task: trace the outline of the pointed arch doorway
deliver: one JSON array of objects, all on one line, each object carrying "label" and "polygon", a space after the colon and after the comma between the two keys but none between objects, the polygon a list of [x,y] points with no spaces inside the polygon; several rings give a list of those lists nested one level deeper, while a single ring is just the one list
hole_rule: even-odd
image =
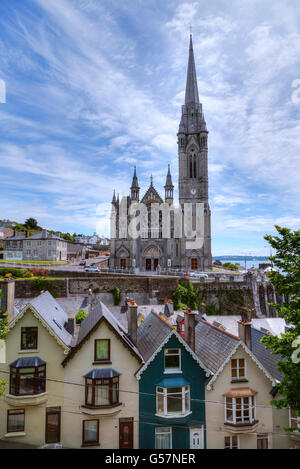
[{"label": "pointed arch doorway", "polygon": [[143,257],[143,265],[146,271],[156,271],[157,268],[159,264],[159,259],[161,256],[159,249],[155,246],[149,246],[144,250]]}]

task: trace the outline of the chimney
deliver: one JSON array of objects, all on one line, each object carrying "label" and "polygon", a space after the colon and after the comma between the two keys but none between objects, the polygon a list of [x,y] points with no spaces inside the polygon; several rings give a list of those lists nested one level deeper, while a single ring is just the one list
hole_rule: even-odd
[{"label": "chimney", "polygon": [[5,313],[7,313],[8,323],[12,321],[14,318],[14,310],[15,288],[15,280],[12,278],[5,278],[2,283],[1,286],[2,291],[1,306],[1,315]]},{"label": "chimney", "polygon": [[238,333],[240,340],[242,340],[249,349],[251,350],[252,347],[251,342],[251,323],[244,319],[245,320],[242,320],[238,321]]},{"label": "chimney", "polygon": [[67,331],[68,332],[72,335],[74,335],[75,329],[75,317],[70,317],[72,318],[68,318],[68,320],[66,324],[65,323],[65,328]]},{"label": "chimney", "polygon": [[127,303],[128,307],[127,315],[128,321],[128,333],[130,337],[130,339],[136,346],[137,342],[137,305],[134,300],[130,299]]},{"label": "chimney", "polygon": [[184,311],[184,338],[187,343],[192,350],[195,351],[195,321],[196,313],[189,309],[188,309]]}]

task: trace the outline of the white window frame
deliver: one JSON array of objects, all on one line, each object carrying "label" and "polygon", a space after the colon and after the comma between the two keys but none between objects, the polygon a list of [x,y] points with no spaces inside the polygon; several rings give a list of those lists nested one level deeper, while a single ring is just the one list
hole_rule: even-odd
[{"label": "white window frame", "polygon": [[[168,412],[167,403],[168,397],[173,394],[167,393],[168,389],[172,389],[175,387],[164,388],[156,385],[156,416],[167,418],[182,418],[193,413],[190,409],[191,404],[190,391],[190,386],[188,385],[186,386],[176,386],[181,389],[181,393],[177,393],[174,393],[174,395],[178,394],[179,397],[181,395],[181,412]],[[158,398],[159,394],[163,396],[163,412],[159,412],[158,405]],[[189,398],[188,401],[188,408],[186,409],[185,403],[186,405],[185,399],[187,393]]]},{"label": "white window frame", "polygon": [[[168,349],[164,349],[164,374],[177,373],[182,373],[181,366],[181,350],[179,347],[178,349],[172,348],[166,348]],[[171,355],[173,355],[179,355],[179,367],[177,368],[166,368],[166,356],[173,356]],[[178,353],[169,354],[167,355],[166,352],[168,350],[176,350]]]},{"label": "white window frame", "polygon": [[[172,449],[172,427],[156,427],[155,430],[155,449],[160,449],[162,448],[157,448],[157,440],[156,438],[158,434],[169,435],[170,439],[170,447],[167,449]],[[169,430],[169,432],[161,432],[161,428],[168,428]]]},{"label": "white window frame", "polygon": [[[233,449],[232,446],[233,446],[232,442],[232,438],[235,437],[237,438],[237,448],[235,449],[240,449],[240,440],[239,435],[225,435],[224,440],[224,449]],[[230,440],[230,447],[228,448],[226,448],[225,442],[225,438],[229,438]]]},{"label": "white window frame", "polygon": [[[297,425],[299,430],[300,430],[300,416],[293,417],[292,414],[293,409],[289,408],[289,425],[292,429],[292,421],[297,421]],[[293,432],[298,433],[300,434],[300,433],[297,429],[293,430]]]},{"label": "white window frame", "polygon": [[[256,419],[256,413],[255,396],[246,396],[249,400],[248,409],[249,413],[249,417],[245,417],[244,414],[245,408],[244,397],[236,396],[238,397],[225,397],[224,405],[225,411],[225,422],[229,424],[235,425],[244,424],[252,424]],[[237,416],[236,414],[237,410],[237,406],[236,399],[241,399],[241,420],[237,421]],[[227,420],[227,410],[232,410],[232,420]],[[228,399],[231,399],[232,407],[229,406]]]},{"label": "white window frame", "polygon": [[[242,358],[232,358],[231,361],[231,380],[234,381],[247,380],[247,372],[246,363],[246,359]],[[235,368],[237,373],[236,372],[237,376],[235,377],[232,376],[232,372],[233,368],[232,364],[233,360],[236,360],[237,362],[237,367]],[[244,368],[243,366],[244,372],[244,376],[239,376],[241,367],[239,365],[240,360],[244,360]]]}]

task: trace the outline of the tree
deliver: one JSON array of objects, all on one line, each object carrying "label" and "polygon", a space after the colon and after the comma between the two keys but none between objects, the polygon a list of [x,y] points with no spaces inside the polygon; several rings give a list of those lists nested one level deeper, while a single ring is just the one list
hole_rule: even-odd
[{"label": "tree", "polygon": [[174,305],[175,310],[181,309],[185,309],[187,307],[193,310],[197,310],[199,305],[199,290],[195,288],[191,282],[190,282],[185,286],[178,284],[174,292],[173,293],[172,298]]},{"label": "tree", "polygon": [[[2,345],[6,338],[7,333],[9,332],[7,327],[8,321],[7,317],[7,313],[2,313],[1,310],[1,306],[0,309],[0,345]],[[4,389],[7,384],[7,382],[3,380],[0,379],[0,397],[3,393]],[[2,292],[0,289],[0,301],[2,297]]]},{"label": "tree", "polygon": [[36,219],[32,218],[27,218],[29,219],[25,220],[24,225],[25,225],[27,229],[37,229],[38,227],[38,223]]},{"label": "tree", "polygon": [[278,395],[279,398],[271,401],[277,408],[291,407],[295,411],[296,415],[300,417],[300,232],[280,227],[276,225],[278,236],[267,235],[265,238],[276,251],[275,255],[268,257],[279,271],[273,271],[268,274],[269,279],[276,289],[276,293],[280,295],[284,295],[285,300],[282,305],[275,304],[271,304],[278,314],[278,316],[284,318],[288,324],[292,326],[288,331],[279,337],[271,335],[263,338],[262,341],[267,349],[272,349],[272,354],[279,354],[281,357],[277,364],[278,369],[284,375],[282,381],[277,385]]}]

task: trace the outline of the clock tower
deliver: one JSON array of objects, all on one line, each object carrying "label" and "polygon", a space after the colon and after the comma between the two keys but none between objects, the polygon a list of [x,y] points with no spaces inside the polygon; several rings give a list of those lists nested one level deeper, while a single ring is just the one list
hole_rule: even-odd
[{"label": "clock tower", "polygon": [[208,133],[201,104],[199,100],[196,71],[193,48],[192,35],[190,35],[189,57],[188,64],[185,98],[185,102],[182,108],[182,113],[178,133],[179,177],[179,203],[184,211],[184,203],[193,203],[193,230],[196,225],[195,219],[196,215],[196,203],[204,203],[204,244],[201,251],[194,252],[194,256],[197,256],[198,261],[193,260],[200,270],[209,270],[211,267],[211,246],[210,209],[208,199],[208,172],[207,159],[208,149],[207,145],[208,137]]}]

